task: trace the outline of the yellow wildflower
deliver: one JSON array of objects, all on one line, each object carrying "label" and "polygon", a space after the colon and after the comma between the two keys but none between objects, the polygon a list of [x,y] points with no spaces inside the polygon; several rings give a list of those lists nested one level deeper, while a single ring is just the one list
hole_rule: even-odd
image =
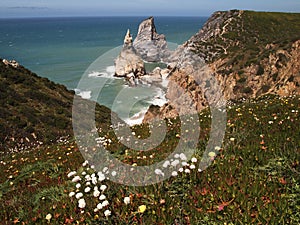
[{"label": "yellow wildflower", "polygon": [[140,213],[144,213],[146,209],[146,205],[142,205],[138,207],[138,212]]}]

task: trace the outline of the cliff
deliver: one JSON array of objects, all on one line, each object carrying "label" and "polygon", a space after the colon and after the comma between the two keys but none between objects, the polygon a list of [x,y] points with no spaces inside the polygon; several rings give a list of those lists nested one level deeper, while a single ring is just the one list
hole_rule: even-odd
[{"label": "cliff", "polygon": [[[204,25],[202,29],[181,46],[171,55],[170,60],[175,65],[173,71],[169,78],[185,90],[193,100],[194,107],[199,111],[208,106],[204,93],[209,90],[199,86],[190,74],[188,67],[192,60],[191,56],[203,59],[210,72],[218,82],[226,100],[237,102],[242,99],[255,98],[267,94],[273,94],[283,96],[296,95],[300,95],[300,14],[244,11],[240,10],[231,10],[233,11],[218,12],[214,13]],[[177,99],[177,101],[186,102],[181,98],[182,94],[178,93],[176,85],[169,85],[167,93],[168,100]],[[164,117],[170,115],[170,108],[173,109],[172,104],[168,104],[160,109],[160,117]],[[149,120],[148,114],[145,120]]]},{"label": "cliff", "polygon": [[187,49],[194,52],[205,59],[215,73],[223,88],[226,98],[234,100],[242,98],[256,97],[268,93],[283,95],[299,94],[300,74],[299,48],[300,38],[300,14],[280,13],[254,12],[250,11],[231,11],[227,12],[218,12],[214,13],[201,30],[185,44]]}]

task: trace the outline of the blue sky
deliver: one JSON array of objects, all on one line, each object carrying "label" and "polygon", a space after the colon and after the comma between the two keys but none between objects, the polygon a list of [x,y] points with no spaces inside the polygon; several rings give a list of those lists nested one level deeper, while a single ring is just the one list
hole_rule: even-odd
[{"label": "blue sky", "polygon": [[219,10],[240,9],[244,9],[262,11],[300,12],[300,0],[104,0],[106,1],[100,0],[0,0],[0,17],[32,17],[55,16],[147,16],[151,15],[156,16],[208,16],[213,12]]}]

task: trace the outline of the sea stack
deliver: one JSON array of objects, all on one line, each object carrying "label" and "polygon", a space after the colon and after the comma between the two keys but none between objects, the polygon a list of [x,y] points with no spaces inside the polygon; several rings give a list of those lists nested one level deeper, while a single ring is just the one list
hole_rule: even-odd
[{"label": "sea stack", "polygon": [[142,76],[146,73],[145,72],[144,62],[142,58],[133,47],[132,37],[130,33],[130,30],[128,29],[124,39],[124,44],[122,49],[118,57],[116,58],[115,63],[115,76],[121,77],[125,77],[129,80],[131,85],[135,85],[135,78]]},{"label": "sea stack", "polygon": [[151,62],[166,62],[166,58],[168,57],[167,41],[166,43],[165,35],[157,33],[156,28],[154,23],[154,19],[155,18],[151,17],[142,22],[139,26],[137,37],[135,39],[133,43],[133,45],[137,52],[140,54],[144,61]]}]

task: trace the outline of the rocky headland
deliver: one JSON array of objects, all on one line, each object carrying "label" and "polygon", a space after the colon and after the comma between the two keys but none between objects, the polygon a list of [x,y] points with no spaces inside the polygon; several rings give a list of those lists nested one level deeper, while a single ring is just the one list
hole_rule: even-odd
[{"label": "rocky headland", "polygon": [[[300,95],[300,14],[259,12],[236,10],[221,12],[216,12],[210,17],[201,30],[171,54],[167,60],[171,69],[168,78],[170,82],[167,89],[166,98],[170,101],[161,107],[151,106],[143,121],[147,122],[156,117],[162,118],[175,116],[186,113],[183,105],[191,105],[199,111],[209,106],[207,92],[211,89],[211,85],[202,85],[211,77],[217,82],[224,98],[229,102],[236,102],[269,94],[284,96]],[[201,77],[201,81],[194,78]]]}]

